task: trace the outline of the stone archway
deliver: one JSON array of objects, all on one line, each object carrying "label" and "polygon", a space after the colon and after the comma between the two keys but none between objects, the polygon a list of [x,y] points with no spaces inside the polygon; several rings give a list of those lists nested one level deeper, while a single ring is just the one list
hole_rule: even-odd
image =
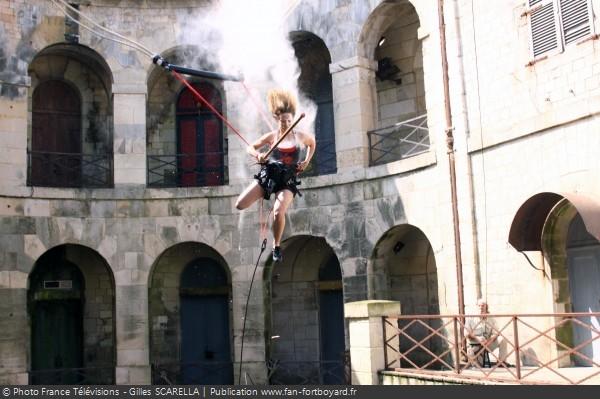
[{"label": "stone archway", "polygon": [[295,236],[282,242],[282,249],[285,255],[283,262],[274,264],[269,262],[266,267],[264,277],[268,288],[266,301],[270,302],[266,315],[268,360],[271,365],[270,376],[270,384],[341,384],[345,382],[344,354],[345,350],[342,278],[340,265],[336,255],[323,238],[311,236]]},{"label": "stone archway", "polygon": [[113,148],[113,129],[112,74],[105,60],[93,50],[83,45],[67,44],[55,44],[42,50],[34,57],[29,66],[28,71],[32,84],[29,91],[31,124],[28,134],[29,165],[28,172],[28,184],[38,186],[73,187],[111,187],[113,183],[112,156]]},{"label": "stone archway", "polygon": [[46,251],[37,261],[29,277],[28,306],[32,326],[31,343],[31,367],[30,382],[34,384],[114,384],[114,369],[116,360],[115,351],[115,284],[113,275],[105,260],[94,250],[80,245],[64,244]]},{"label": "stone archway", "polygon": [[[381,299],[397,301],[401,303],[402,315],[439,315],[438,283],[436,262],[432,247],[427,237],[418,227],[407,224],[394,226],[384,233],[378,241],[373,251],[372,258],[372,280],[377,283],[373,288],[373,295],[375,299]],[[416,364],[425,364],[431,360],[431,356],[422,349],[418,348],[411,351],[409,359]],[[415,324],[405,332],[418,341],[432,332],[420,324]],[[443,348],[440,340],[430,339],[426,341],[428,349],[434,353],[441,353]],[[407,340],[400,340],[400,351],[406,351],[414,347],[414,342]],[[430,327],[439,328],[439,321],[432,319]],[[402,367],[411,367],[411,364],[402,364]],[[431,367],[437,367],[434,363]]]},{"label": "stone archway", "polygon": [[334,125],[332,79],[329,70],[331,59],[329,51],[322,39],[313,33],[302,31],[295,31],[288,34],[301,70],[298,79],[299,91],[316,104],[317,110],[314,129],[317,146],[313,161],[304,174],[308,176],[336,173],[335,129]]}]

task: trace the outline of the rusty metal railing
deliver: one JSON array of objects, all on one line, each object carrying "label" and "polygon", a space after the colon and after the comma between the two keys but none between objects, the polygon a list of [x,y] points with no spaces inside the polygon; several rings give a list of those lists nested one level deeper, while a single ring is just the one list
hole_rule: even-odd
[{"label": "rusty metal railing", "polygon": [[[384,357],[386,370],[412,373],[459,376],[463,378],[525,384],[600,384],[600,313],[590,312],[586,313],[521,314],[490,314],[483,319],[478,315],[411,315],[382,318],[384,330]],[[469,337],[471,330],[480,333],[481,342],[477,343],[473,336]]]},{"label": "rusty metal railing", "polygon": [[427,115],[425,114],[400,122],[388,127],[377,129],[367,132],[369,144],[369,166],[379,165],[395,161],[429,151],[430,145],[429,134],[429,130],[427,126]]}]

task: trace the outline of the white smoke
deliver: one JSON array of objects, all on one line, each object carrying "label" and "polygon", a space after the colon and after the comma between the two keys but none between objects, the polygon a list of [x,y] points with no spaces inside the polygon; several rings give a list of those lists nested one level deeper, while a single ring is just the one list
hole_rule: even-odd
[{"label": "white smoke", "polygon": [[[290,90],[299,97],[299,108],[296,116],[303,112],[307,114],[298,129],[314,133],[313,127],[316,114],[316,106],[299,92],[297,82],[300,72],[299,66],[291,43],[286,25],[287,17],[299,0],[255,0],[251,1],[229,0],[220,0],[214,6],[195,15],[182,15],[178,24],[180,30],[178,34],[181,44],[191,44],[199,49],[197,56],[203,60],[185,60],[193,65],[206,66],[208,61],[211,69],[221,73],[243,75],[245,83],[252,93],[251,99],[240,83],[234,82],[225,83],[228,117],[250,143],[276,124],[268,112],[265,99],[267,91],[272,88],[282,88]],[[233,141],[238,139],[230,139],[230,148],[238,146]],[[260,107],[265,116],[261,115],[256,105]],[[270,126],[264,121],[267,117]]]}]

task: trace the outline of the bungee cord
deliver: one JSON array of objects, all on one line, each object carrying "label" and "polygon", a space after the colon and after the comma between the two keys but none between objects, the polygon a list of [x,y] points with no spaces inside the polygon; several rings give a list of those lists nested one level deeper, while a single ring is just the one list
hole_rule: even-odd
[{"label": "bungee cord", "polygon": [[[136,41],[107,28],[98,23],[76,8],[64,0],[50,0],[55,6],[61,10],[64,15],[77,24],[85,28],[96,35],[104,38],[135,49],[151,57],[156,53],[147,48],[147,47]],[[94,26],[105,32],[106,32],[119,38],[119,40],[108,36],[81,22],[70,15],[67,9],[82,18],[90,22]],[[65,7],[64,9],[61,5]]]}]

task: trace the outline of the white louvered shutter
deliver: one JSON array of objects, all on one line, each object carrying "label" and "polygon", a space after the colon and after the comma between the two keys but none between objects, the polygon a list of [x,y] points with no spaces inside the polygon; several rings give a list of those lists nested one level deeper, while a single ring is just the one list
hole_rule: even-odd
[{"label": "white louvered shutter", "polygon": [[561,30],[565,45],[576,41],[581,38],[591,34],[591,14],[588,0],[559,0],[560,13],[561,17]]},{"label": "white louvered shutter", "polygon": [[538,57],[543,54],[558,48],[559,44],[557,29],[557,17],[554,6],[553,0],[529,0],[529,7],[534,9],[531,13],[530,17],[531,33],[532,50],[534,58]]}]

